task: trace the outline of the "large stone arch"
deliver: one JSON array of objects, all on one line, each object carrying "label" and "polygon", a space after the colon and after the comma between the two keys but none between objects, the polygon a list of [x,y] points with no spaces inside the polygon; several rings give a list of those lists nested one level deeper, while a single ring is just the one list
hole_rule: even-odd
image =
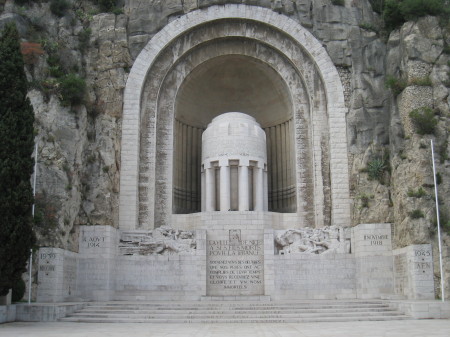
[{"label": "large stone arch", "polygon": [[[154,130],[164,117],[158,105],[161,95],[176,96],[175,87],[167,84],[171,76],[176,79],[176,73],[171,72],[181,59],[200,43],[225,37],[244,38],[269,46],[292,65],[303,82],[312,101],[310,115],[323,115],[327,118],[318,121],[329,134],[328,148],[325,158],[318,158],[312,153],[313,160],[314,190],[319,190],[325,179],[330,179],[330,200],[331,224],[345,226],[350,225],[348,170],[345,113],[343,90],[337,70],[323,47],[310,33],[295,21],[263,8],[243,5],[224,5],[211,7],[189,13],[171,22],[153,37],[137,58],[130,72],[125,91],[122,130],[120,197],[119,219],[120,229],[129,230],[139,228],[139,211],[146,213],[148,221],[142,228],[151,228],[155,219],[155,201],[146,199],[145,195],[155,195],[160,187],[168,182],[161,178],[155,176],[156,131],[148,134],[147,142],[143,148],[141,131],[143,126]],[[227,22],[236,22],[226,32],[221,31],[222,36],[214,36],[214,28]],[[313,219],[299,225],[321,225],[321,211],[316,208]],[[323,162],[329,166],[329,178],[323,168],[318,173],[318,164]],[[315,147],[320,145],[321,140],[312,133],[311,137]],[[169,137],[164,145],[167,152],[172,151]],[[168,222],[168,209],[159,211]],[[148,168],[149,175],[143,176],[140,172]],[[280,35],[289,43],[283,45],[280,41]],[[316,95],[317,86],[322,86],[323,90]],[[147,203],[149,210],[142,209],[142,203]],[[158,198],[158,202],[169,202]],[[162,196],[171,198],[167,193]]]},{"label": "large stone arch", "polygon": [[[238,54],[242,56],[254,58],[274,69],[287,84],[287,88],[295,102],[292,117],[296,122],[295,127],[298,143],[296,148],[301,148],[305,151],[296,151],[297,165],[301,167],[301,163],[311,162],[312,152],[308,145],[310,138],[309,126],[311,125],[309,113],[310,107],[309,99],[305,86],[292,65],[285,60],[281,60],[271,54],[271,60],[266,59],[259,47],[259,56],[255,51],[250,50],[248,42],[244,48],[238,44],[232,47],[228,44],[233,45],[233,40],[228,39],[217,47],[214,43],[213,51],[209,50],[208,46],[200,46],[200,51],[207,49],[203,53],[197,53],[197,49],[187,55],[183,63],[175,65],[167,75],[161,87],[158,104],[159,122],[154,133],[159,141],[156,145],[157,148],[169,148],[173,142],[174,131],[172,127],[176,110],[174,105],[161,104],[161,102],[170,102],[175,101],[175,95],[186,78],[199,66],[212,59]],[[164,159],[156,160],[155,180],[163,182],[157,189],[158,191],[165,190],[165,192],[159,194],[159,199],[166,197],[163,203],[156,205],[155,214],[155,219],[170,218],[172,207],[171,192],[173,188],[171,177],[171,173],[173,169],[172,156],[163,154]],[[311,164],[308,170],[297,172],[297,213],[300,223],[313,223],[314,219],[313,201],[308,202],[307,198],[314,194]],[[164,138],[163,134],[170,135]],[[167,163],[161,162],[167,159]],[[195,57],[190,58],[191,54]],[[166,82],[170,83],[167,87]],[[201,54],[201,56],[194,55]]]}]

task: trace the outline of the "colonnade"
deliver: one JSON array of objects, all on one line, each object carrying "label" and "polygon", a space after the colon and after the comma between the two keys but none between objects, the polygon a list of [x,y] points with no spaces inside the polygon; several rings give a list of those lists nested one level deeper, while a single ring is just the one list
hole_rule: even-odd
[{"label": "colonnade", "polygon": [[[215,161],[204,163],[202,169],[202,186],[204,186],[204,191],[202,191],[202,211],[268,211],[268,203],[267,192],[268,190],[267,167],[265,163],[247,160],[233,160],[227,159],[225,160]],[[234,169],[238,174],[232,174]]]},{"label": "colonnade", "polygon": [[215,117],[204,132],[202,136],[202,176],[201,180],[202,190],[202,211],[210,212],[215,211],[268,211],[268,184],[267,171],[266,136],[263,130],[253,117],[239,112],[229,112]]}]

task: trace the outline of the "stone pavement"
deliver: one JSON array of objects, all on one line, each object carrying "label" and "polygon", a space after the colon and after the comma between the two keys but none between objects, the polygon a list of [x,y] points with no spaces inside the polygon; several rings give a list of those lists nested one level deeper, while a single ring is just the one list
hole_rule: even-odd
[{"label": "stone pavement", "polygon": [[407,320],[405,321],[356,322],[280,324],[144,324],[122,323],[122,324],[46,322],[35,323],[31,322],[17,322],[0,325],[0,336],[15,337],[82,337],[94,336],[123,337],[127,336],[138,337],[142,336],[175,337],[242,337],[246,336],[267,337],[366,337],[450,337],[450,320]]}]

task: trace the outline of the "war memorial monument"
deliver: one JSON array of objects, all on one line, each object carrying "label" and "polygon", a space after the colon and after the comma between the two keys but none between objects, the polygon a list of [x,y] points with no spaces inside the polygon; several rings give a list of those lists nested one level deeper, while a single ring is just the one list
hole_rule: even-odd
[{"label": "war memorial monument", "polygon": [[[449,308],[434,301],[436,296],[432,247],[430,243],[393,248],[394,229],[391,223],[360,223],[352,226],[351,211],[354,200],[350,194],[348,126],[348,91],[343,83],[342,70],[337,68],[323,44],[300,23],[271,9],[240,4],[226,4],[198,9],[177,16],[154,35],[137,55],[128,75],[124,91],[120,145],[120,184],[118,210],[118,227],[94,224],[80,226],[77,252],[51,247],[40,247],[38,254],[38,279],[36,303],[78,303],[77,310],[88,302],[159,303],[243,303],[263,304],[296,302],[315,303],[381,301],[411,317],[447,317]],[[33,315],[22,307],[21,316]]]}]

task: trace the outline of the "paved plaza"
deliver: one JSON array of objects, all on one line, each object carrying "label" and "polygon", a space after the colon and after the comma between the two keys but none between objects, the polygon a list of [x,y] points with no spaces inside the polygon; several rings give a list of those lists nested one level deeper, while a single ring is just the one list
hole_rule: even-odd
[{"label": "paved plaza", "polygon": [[291,323],[283,324],[143,324],[123,323],[119,324],[41,322],[37,323],[23,322],[7,323],[0,326],[0,336],[17,337],[53,337],[60,336],[69,337],[104,336],[113,337],[118,336],[122,337],[127,336],[137,337],[142,336],[175,337],[221,337],[226,336],[241,337],[246,336],[269,337],[354,337],[388,337],[392,336],[405,337],[450,337],[450,320],[407,320],[403,321],[348,322],[308,323],[295,324]]}]

